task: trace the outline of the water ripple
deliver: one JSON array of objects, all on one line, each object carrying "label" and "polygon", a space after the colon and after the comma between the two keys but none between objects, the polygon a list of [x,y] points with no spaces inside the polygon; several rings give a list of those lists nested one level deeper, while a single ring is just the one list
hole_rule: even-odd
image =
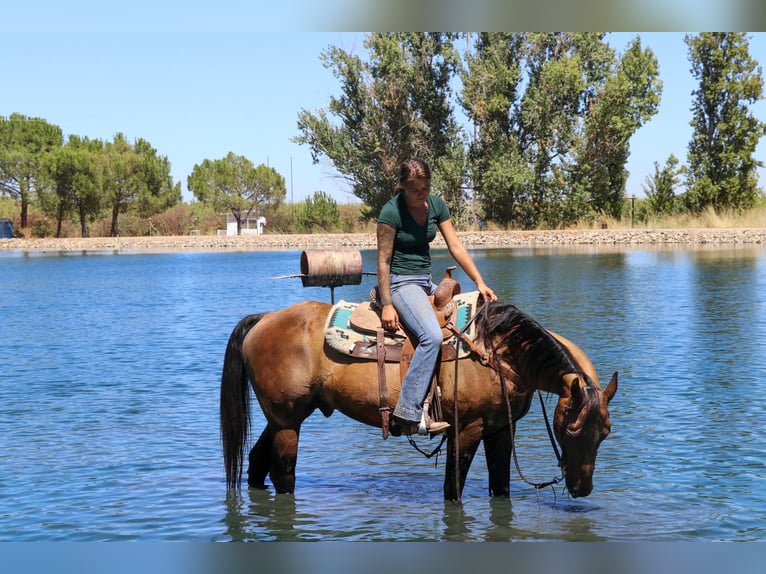
[{"label": "water ripple", "polygon": [[[3,390],[0,419],[3,471],[0,475],[0,541],[227,540],[469,541],[614,540],[623,541],[764,540],[766,403],[761,400],[766,380],[766,257],[763,250],[689,250],[529,254],[520,250],[476,251],[483,273],[498,292],[585,348],[604,379],[619,369],[620,389],[610,408],[614,432],[600,449],[593,494],[587,499],[570,499],[561,485],[535,493],[513,474],[511,499],[490,499],[481,448],[467,479],[462,508],[443,500],[444,458],[426,462],[401,439],[380,440],[379,432],[338,415],[328,420],[315,413],[302,431],[296,495],[276,496],[270,491],[248,491],[226,498],[218,434],[218,389],[223,352],[231,329],[244,314],[281,307],[307,298],[329,299],[328,291],[270,277],[298,272],[297,252],[1,257],[0,338]],[[519,425],[518,448],[525,473],[541,480],[555,475],[555,464],[539,410],[534,409]],[[361,300],[371,284],[337,288],[336,299]],[[433,254],[436,267],[449,263],[445,251]],[[374,269],[374,252],[363,252],[366,269]],[[253,413],[254,433],[264,426],[261,414]]]}]

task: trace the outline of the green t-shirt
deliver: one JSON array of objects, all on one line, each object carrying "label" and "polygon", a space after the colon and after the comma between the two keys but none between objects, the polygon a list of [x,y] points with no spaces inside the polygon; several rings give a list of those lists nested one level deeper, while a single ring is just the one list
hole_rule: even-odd
[{"label": "green t-shirt", "polygon": [[431,273],[431,261],[429,243],[435,238],[438,224],[442,223],[450,218],[449,208],[441,198],[430,194],[427,199],[429,207],[426,224],[421,226],[412,217],[404,202],[403,193],[400,192],[386,203],[381,210],[377,221],[390,226],[396,230],[396,234],[391,265],[391,272],[395,274],[410,275]]}]

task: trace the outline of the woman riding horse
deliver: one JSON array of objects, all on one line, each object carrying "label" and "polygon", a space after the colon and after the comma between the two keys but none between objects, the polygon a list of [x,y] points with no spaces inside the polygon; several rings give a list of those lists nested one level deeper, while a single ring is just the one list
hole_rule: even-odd
[{"label": "woman riding horse", "polygon": [[[553,422],[555,437],[561,449],[561,466],[568,491],[574,497],[587,496],[593,488],[592,478],[599,445],[611,431],[608,406],[617,389],[617,372],[603,391],[594,367],[583,350],[564,337],[544,329],[539,323],[510,304],[488,301],[476,319],[478,334],[475,343],[486,351],[480,356],[473,352],[469,358],[440,364],[437,369],[443,412],[457,412],[456,424],[446,432],[448,447],[444,486],[444,498],[458,501],[479,443],[483,441],[491,495],[510,495],[510,468],[515,422],[525,415],[537,389],[559,395]],[[227,488],[240,488],[250,421],[250,388],[251,384],[267,423],[249,454],[248,486],[264,489],[267,474],[278,494],[294,492],[299,436],[302,422],[318,408],[327,418],[337,410],[361,423],[381,428],[377,362],[346,356],[325,344],[325,327],[332,305],[308,300],[274,312],[243,317],[232,332],[225,352],[220,395],[220,420]],[[388,404],[395,404],[400,391],[399,365],[386,362]]]}]

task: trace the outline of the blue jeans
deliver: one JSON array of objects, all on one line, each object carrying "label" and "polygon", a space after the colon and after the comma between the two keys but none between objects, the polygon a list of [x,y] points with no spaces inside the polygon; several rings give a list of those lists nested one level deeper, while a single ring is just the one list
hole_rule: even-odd
[{"label": "blue jeans", "polygon": [[407,421],[420,422],[424,400],[436,365],[442,341],[442,333],[428,296],[434,293],[436,287],[432,282],[430,275],[403,275],[391,274],[392,303],[398,314],[400,321],[417,340],[417,345],[410,365],[403,381],[398,401],[393,414]]}]

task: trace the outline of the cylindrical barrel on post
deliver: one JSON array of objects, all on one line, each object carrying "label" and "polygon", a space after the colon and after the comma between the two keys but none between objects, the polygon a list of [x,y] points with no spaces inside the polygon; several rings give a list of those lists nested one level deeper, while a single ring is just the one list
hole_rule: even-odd
[{"label": "cylindrical barrel on post", "polygon": [[359,250],[308,250],[302,252],[300,266],[302,283],[304,287],[316,286],[331,287],[343,285],[357,285],[361,283],[362,273],[362,258]]}]

